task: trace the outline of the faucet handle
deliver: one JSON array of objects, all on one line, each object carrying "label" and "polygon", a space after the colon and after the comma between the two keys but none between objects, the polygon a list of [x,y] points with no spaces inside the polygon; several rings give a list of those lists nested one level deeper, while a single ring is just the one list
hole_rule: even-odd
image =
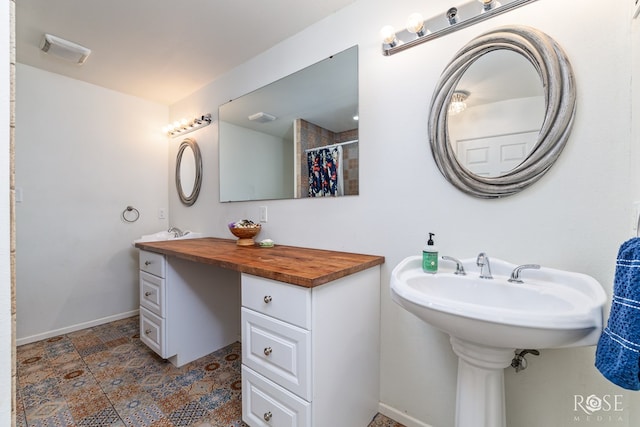
[{"label": "faucet handle", "polygon": [[508,282],[517,283],[524,283],[522,279],[520,279],[520,272],[525,269],[540,269],[540,265],[536,264],[525,264],[517,267],[512,271],[511,276],[508,280]]},{"label": "faucet handle", "polygon": [[[491,271],[490,263],[489,258],[485,252],[481,252],[477,257],[476,261],[476,265],[480,268],[480,279],[493,279]],[[485,270],[486,267],[486,272]]]},{"label": "faucet handle", "polygon": [[453,257],[449,256],[442,256],[441,259],[451,261],[456,263],[456,270],[453,274],[460,275],[466,275],[463,265],[461,261]]}]

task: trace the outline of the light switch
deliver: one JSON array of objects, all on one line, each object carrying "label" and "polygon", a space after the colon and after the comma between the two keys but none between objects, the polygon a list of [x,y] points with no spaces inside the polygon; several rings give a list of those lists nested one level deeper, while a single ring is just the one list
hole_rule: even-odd
[{"label": "light switch", "polygon": [[260,206],[259,209],[259,221],[263,223],[266,223],[267,221],[267,207],[265,206]]}]

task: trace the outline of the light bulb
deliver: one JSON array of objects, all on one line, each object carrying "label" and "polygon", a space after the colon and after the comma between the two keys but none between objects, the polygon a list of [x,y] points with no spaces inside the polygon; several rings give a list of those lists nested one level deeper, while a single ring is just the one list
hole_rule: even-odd
[{"label": "light bulb", "polygon": [[391,46],[392,47],[396,45],[397,41],[396,37],[395,30],[392,25],[387,25],[382,28],[380,32],[380,35],[384,43]]},{"label": "light bulb", "polygon": [[483,12],[485,12],[493,9],[501,5],[498,1],[494,0],[478,0],[483,6]]},{"label": "light bulb", "polygon": [[452,7],[447,11],[446,16],[448,20],[450,25],[454,25],[455,24],[459,21],[458,14],[458,10],[456,7]]},{"label": "light bulb", "polygon": [[184,127],[185,126],[187,126],[188,122],[189,121],[185,118],[183,118],[182,120],[181,118],[180,125]]},{"label": "light bulb", "polygon": [[408,17],[406,25],[406,29],[410,32],[421,36],[425,34],[424,21],[423,16],[419,13],[413,13]]},{"label": "light bulb", "polygon": [[170,127],[168,126],[166,126],[162,128],[162,132],[164,133],[168,133],[170,129]]}]

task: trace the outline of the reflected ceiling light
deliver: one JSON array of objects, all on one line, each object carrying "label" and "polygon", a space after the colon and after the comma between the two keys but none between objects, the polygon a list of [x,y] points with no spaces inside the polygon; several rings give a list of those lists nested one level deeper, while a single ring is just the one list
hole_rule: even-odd
[{"label": "reflected ceiling light", "polygon": [[91,52],[91,50],[85,47],[75,43],[50,34],[44,34],[43,38],[40,45],[40,49],[44,52],[75,63],[81,65],[86,61]]},{"label": "reflected ceiling light", "polygon": [[265,123],[276,120],[276,116],[263,112],[258,112],[248,116],[249,121],[254,121],[260,123]]},{"label": "reflected ceiling light", "polygon": [[207,114],[195,118],[190,121],[186,119],[182,119],[174,122],[170,124],[163,128],[163,133],[165,133],[172,137],[183,135],[196,130],[203,127],[207,126],[212,123],[212,119],[211,114]]},{"label": "reflected ceiling light", "polygon": [[461,91],[454,91],[449,104],[448,110],[449,114],[455,115],[460,113],[467,108],[466,100],[470,94],[468,91],[464,91],[460,90]]}]

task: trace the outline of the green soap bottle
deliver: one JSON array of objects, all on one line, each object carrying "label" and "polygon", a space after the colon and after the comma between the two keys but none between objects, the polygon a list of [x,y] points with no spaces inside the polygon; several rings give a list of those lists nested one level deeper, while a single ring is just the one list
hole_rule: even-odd
[{"label": "green soap bottle", "polygon": [[428,273],[435,274],[438,269],[438,251],[434,243],[433,239],[434,233],[429,233],[429,238],[423,250],[422,259],[422,265],[423,271]]}]

